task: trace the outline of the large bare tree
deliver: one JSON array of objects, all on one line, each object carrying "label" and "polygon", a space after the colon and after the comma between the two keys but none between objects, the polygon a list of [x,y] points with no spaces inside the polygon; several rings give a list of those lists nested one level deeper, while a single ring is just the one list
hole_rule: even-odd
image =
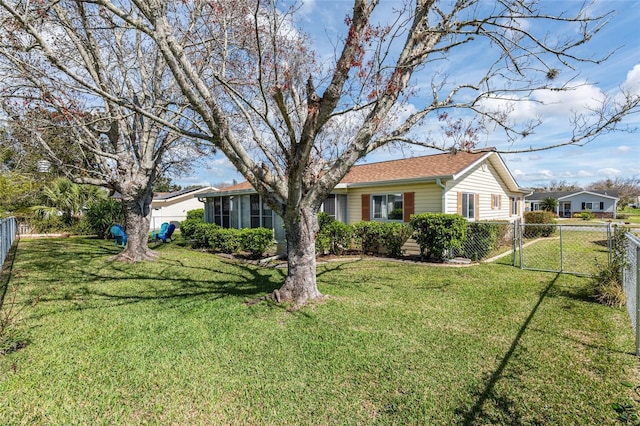
[{"label": "large bare tree", "polygon": [[[314,237],[318,229],[317,213],[322,202],[354,163],[376,149],[392,143],[407,143],[442,149],[472,149],[476,138],[461,135],[442,141],[421,130],[422,124],[441,121],[457,129],[497,128],[514,141],[533,134],[540,121],[514,122],[509,113],[514,103],[537,92],[574,90],[571,78],[583,62],[599,62],[609,55],[581,57],[579,49],[599,31],[610,15],[591,15],[589,5],[570,4],[572,11],[547,11],[551,3],[526,0],[501,0],[486,2],[479,0],[424,0],[393,2],[393,8],[380,9],[389,4],[375,0],[356,0],[344,23],[344,36],[333,40],[334,58],[316,57],[304,35],[294,26],[296,10],[286,9],[275,0],[247,1],[94,0],[86,3],[100,6],[100,13],[156,45],[188,103],[188,111],[198,122],[181,130],[186,134],[207,141],[223,152],[283,220],[287,232],[288,274],[282,287],[273,293],[275,297],[300,303],[322,296],[316,285]],[[615,129],[625,115],[637,111],[639,98],[629,93],[617,99],[600,99],[566,125],[572,136],[560,144],[580,144]],[[474,47],[488,65],[465,76],[443,73],[439,65]],[[0,0],[5,9],[12,8],[16,1]]]},{"label": "large bare tree", "polygon": [[[153,43],[146,42],[139,34],[122,26],[108,14],[102,14],[98,7],[80,2],[31,2],[14,1],[1,3],[0,16],[0,96],[2,108],[25,143],[34,143],[59,170],[76,182],[102,186],[120,194],[126,221],[128,244],[119,257],[124,260],[136,261],[155,258],[155,254],[147,245],[153,185],[157,177],[169,167],[185,165],[185,160],[194,155],[198,144],[189,144],[184,135],[173,130],[178,124],[183,131],[190,126],[180,103],[182,96],[168,70],[165,60]],[[153,121],[144,114],[153,115]]]}]

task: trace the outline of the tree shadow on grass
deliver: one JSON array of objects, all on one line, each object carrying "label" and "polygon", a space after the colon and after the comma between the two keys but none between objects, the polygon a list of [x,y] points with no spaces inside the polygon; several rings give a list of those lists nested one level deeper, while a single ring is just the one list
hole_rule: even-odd
[{"label": "tree shadow on grass", "polygon": [[24,270],[23,274],[33,273],[38,283],[21,283],[29,288],[27,297],[30,303],[36,302],[41,305],[51,305],[55,309],[44,309],[33,312],[35,318],[72,310],[101,309],[130,304],[153,301],[173,307],[229,297],[251,299],[278,288],[284,280],[283,270],[259,268],[251,265],[234,262],[226,262],[212,256],[210,262],[182,260],[170,255],[162,256],[154,262],[142,262],[134,265],[106,259],[117,252],[104,243],[80,239],[73,241],[68,240],[46,243],[33,243],[24,252],[20,267]]},{"label": "tree shadow on grass", "polygon": [[[551,281],[540,294],[537,302],[534,306],[517,333],[508,350],[501,360],[496,370],[488,376],[483,390],[477,393],[477,399],[474,405],[469,409],[461,408],[456,410],[456,414],[462,416],[462,425],[491,424],[510,424],[515,425],[524,424],[525,422],[521,415],[517,410],[513,399],[507,396],[499,394],[496,390],[496,385],[500,379],[504,378],[506,369],[519,346],[520,341],[527,330],[541,305],[543,301],[548,295],[551,289],[556,283],[561,274],[556,274],[555,278]],[[495,414],[489,412],[486,405],[491,402],[491,407],[496,410]],[[510,419],[506,423],[505,419]]]}]

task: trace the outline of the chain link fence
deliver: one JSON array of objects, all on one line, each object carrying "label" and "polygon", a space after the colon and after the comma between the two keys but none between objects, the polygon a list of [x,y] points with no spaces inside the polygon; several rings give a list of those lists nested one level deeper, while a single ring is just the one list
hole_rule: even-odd
[{"label": "chain link fence", "polygon": [[626,251],[625,255],[623,273],[623,285],[626,298],[626,306],[636,337],[636,355],[640,355],[640,329],[638,325],[640,321],[640,290],[638,287],[640,284],[640,238],[632,233],[628,231],[625,235],[625,247]]},{"label": "chain link fence", "polygon": [[568,224],[518,224],[516,232],[516,252],[514,265],[524,269],[592,276],[596,274],[598,270],[610,263],[611,259],[611,247],[613,232],[613,224],[590,224],[586,225]]},{"label": "chain link fence", "polygon": [[6,258],[15,239],[17,231],[17,223],[15,217],[11,217],[0,220],[0,269],[2,266]]},{"label": "chain link fence", "polygon": [[453,257],[469,259],[475,262],[480,261],[487,261],[496,257],[509,255],[513,248],[514,232],[515,226],[513,222],[487,222],[479,221],[469,223],[466,229],[466,237],[462,243],[462,247],[453,250]]}]

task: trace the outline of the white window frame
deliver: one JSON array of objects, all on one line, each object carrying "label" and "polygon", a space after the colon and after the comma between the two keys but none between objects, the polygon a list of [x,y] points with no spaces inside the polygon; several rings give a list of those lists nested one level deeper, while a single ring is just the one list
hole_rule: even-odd
[{"label": "white window frame", "polygon": [[[461,210],[462,214],[461,215],[469,220],[475,220],[475,216],[476,210],[478,206],[476,206],[476,193],[463,192],[461,202]],[[471,200],[471,202],[468,201]]]},{"label": "white window frame", "polygon": [[496,209],[497,210],[501,209],[501,202],[500,204],[501,196],[498,194],[492,194],[492,209]]},{"label": "white window frame", "polygon": [[511,215],[514,216],[518,216],[518,197],[510,197],[511,203],[510,201],[511,207]]},{"label": "white window frame", "polygon": [[[379,221],[402,222],[404,219],[404,212],[405,206],[404,197],[404,193],[400,192],[400,193],[371,194],[370,203],[370,210],[371,220],[375,221]],[[389,213],[388,209],[389,203],[389,196],[399,197],[402,203],[402,216],[398,219],[389,219]],[[380,197],[384,197],[383,203],[381,205],[380,217],[376,217],[375,200]],[[390,209],[393,211],[394,209]]]}]

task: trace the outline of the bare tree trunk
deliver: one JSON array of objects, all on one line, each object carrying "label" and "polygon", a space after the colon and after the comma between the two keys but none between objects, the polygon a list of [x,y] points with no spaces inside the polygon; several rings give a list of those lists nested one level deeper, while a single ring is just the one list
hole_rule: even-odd
[{"label": "bare tree trunk", "polygon": [[150,218],[151,191],[138,199],[127,197],[123,197],[122,201],[128,239],[126,247],[115,259],[132,262],[148,260],[153,260],[158,257],[157,253],[148,248],[148,238]]},{"label": "bare tree trunk", "polygon": [[319,227],[317,213],[307,208],[302,208],[296,213],[290,214],[285,217],[285,225],[287,237],[288,261],[288,273],[284,285],[274,293],[276,300],[284,300],[293,301],[298,305],[304,304],[308,300],[313,300],[322,297],[317,287],[316,278],[315,237]]}]

